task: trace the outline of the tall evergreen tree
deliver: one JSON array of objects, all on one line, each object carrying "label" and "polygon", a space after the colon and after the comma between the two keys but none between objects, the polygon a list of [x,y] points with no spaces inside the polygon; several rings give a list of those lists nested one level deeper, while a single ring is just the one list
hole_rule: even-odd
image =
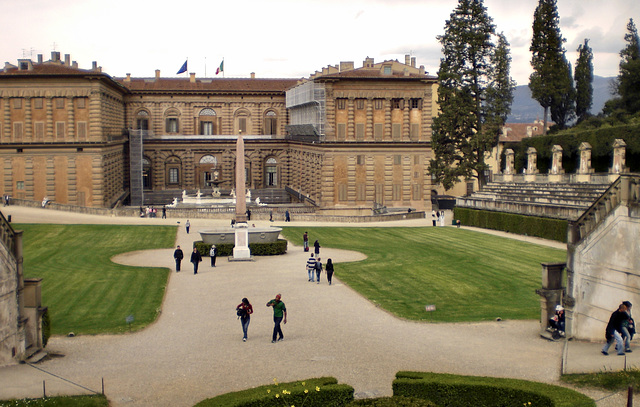
[{"label": "tall evergreen tree", "polygon": [[[496,56],[496,47],[494,43],[495,29],[482,0],[459,0],[458,6],[454,10],[445,24],[445,33],[437,38],[441,44],[443,55],[438,73],[438,102],[441,113],[434,119],[432,141],[434,156],[430,166],[430,172],[447,190],[463,179],[478,178],[480,186],[484,185],[486,165],[485,156],[497,142],[497,122],[507,115],[512,93],[511,83],[509,77],[509,60],[506,39],[503,44],[502,57]],[[495,66],[497,59],[501,62],[499,69]],[[503,76],[499,81],[497,77],[498,73]],[[510,94],[506,89],[511,89]]]},{"label": "tall evergreen tree", "polygon": [[640,112],[640,38],[636,27],[632,18],[627,25],[627,32],[624,38],[628,45],[620,51],[621,60],[619,67],[619,74],[617,78],[617,91],[622,103],[622,107],[631,113]]},{"label": "tall evergreen tree", "polygon": [[576,89],[576,115],[579,122],[587,118],[593,102],[593,54],[592,49],[588,46],[589,39],[585,39],[583,44],[579,45],[577,50],[578,54],[578,58],[575,69],[574,74]]},{"label": "tall evergreen tree", "polygon": [[485,105],[486,109],[484,129],[487,134],[494,134],[493,145],[497,145],[500,133],[511,111],[511,107],[513,100],[513,94],[516,84],[514,80],[510,77],[510,66],[511,60],[509,44],[503,33],[498,34],[498,43],[491,59],[493,71],[492,79],[487,89]]},{"label": "tall evergreen tree", "polygon": [[544,126],[543,133],[546,134],[548,113],[551,108],[554,119],[561,128],[569,121],[573,113],[573,89],[570,68],[565,56],[563,45],[565,40],[562,36],[559,27],[559,18],[556,0],[540,0],[534,13],[533,36],[530,48],[532,55],[531,65],[534,71],[530,76],[529,87],[532,93],[532,97],[544,108]]}]

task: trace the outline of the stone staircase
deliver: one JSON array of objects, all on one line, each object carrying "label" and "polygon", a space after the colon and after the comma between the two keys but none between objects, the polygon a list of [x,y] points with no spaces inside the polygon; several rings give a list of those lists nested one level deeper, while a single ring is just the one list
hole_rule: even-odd
[{"label": "stone staircase", "polygon": [[[291,196],[284,189],[270,188],[264,189],[251,189],[251,197],[252,201],[259,197],[261,203],[272,204],[287,204],[291,203]],[[176,197],[180,200],[182,196],[182,190],[174,189],[176,190],[148,191],[144,193],[144,206],[160,206],[172,203],[174,198]],[[194,195],[197,193],[197,189],[187,190],[186,191],[188,195]],[[224,195],[228,195],[231,191],[227,189],[221,189],[221,193]],[[201,190],[203,196],[212,192],[209,190]]]},{"label": "stone staircase", "polygon": [[572,220],[578,219],[582,214],[588,208],[609,188],[609,184],[575,184],[557,183],[493,182],[487,184],[483,189],[469,196],[456,199],[456,206],[461,207],[545,217]]}]

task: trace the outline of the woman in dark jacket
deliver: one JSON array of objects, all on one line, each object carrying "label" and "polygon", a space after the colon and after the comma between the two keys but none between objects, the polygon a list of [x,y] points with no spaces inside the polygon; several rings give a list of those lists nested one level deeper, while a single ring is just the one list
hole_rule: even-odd
[{"label": "woman in dark jacket", "polygon": [[248,328],[250,321],[250,316],[253,312],[252,306],[247,298],[243,298],[241,303],[236,307],[237,314],[241,321],[243,332],[243,341],[246,342],[247,338]]},{"label": "woman in dark jacket", "polygon": [[329,258],[325,266],[326,273],[329,284],[331,285],[333,272],[334,272],[334,267],[332,261],[333,260]]}]

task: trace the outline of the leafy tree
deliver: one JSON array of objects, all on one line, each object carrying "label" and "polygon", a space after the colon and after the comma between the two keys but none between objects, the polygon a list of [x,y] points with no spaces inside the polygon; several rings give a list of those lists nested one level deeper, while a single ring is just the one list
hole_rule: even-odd
[{"label": "leafy tree", "polygon": [[580,44],[577,50],[578,54],[578,58],[574,73],[576,88],[576,114],[579,123],[589,117],[589,111],[591,108],[593,100],[593,54],[592,49],[588,46],[589,39],[585,39],[584,44]]},{"label": "leafy tree", "polygon": [[617,78],[617,90],[618,94],[621,98],[622,106],[630,113],[634,113],[640,111],[640,40],[637,29],[632,18],[627,25],[627,32],[624,38],[628,45],[620,52],[621,60],[619,67],[619,74]]},{"label": "leafy tree", "polygon": [[534,71],[530,76],[529,87],[532,93],[532,97],[544,108],[544,123],[543,134],[546,134],[548,113],[551,108],[552,118],[562,129],[573,115],[573,81],[571,77],[570,67],[566,59],[563,44],[565,40],[562,36],[559,27],[559,17],[557,9],[556,0],[540,0],[534,13],[533,36],[530,48],[532,55],[531,65]]},{"label": "leafy tree", "polygon": [[437,37],[442,46],[443,56],[438,73],[438,102],[441,113],[434,119],[432,141],[434,156],[430,166],[430,172],[447,190],[463,179],[477,177],[481,187],[485,182],[484,172],[487,167],[484,157],[496,143],[498,130],[508,114],[512,98],[513,84],[509,77],[509,66],[510,60],[506,38],[498,48],[493,42],[495,35],[495,28],[481,0],[459,0],[458,6],[454,10],[445,24],[445,33]]}]

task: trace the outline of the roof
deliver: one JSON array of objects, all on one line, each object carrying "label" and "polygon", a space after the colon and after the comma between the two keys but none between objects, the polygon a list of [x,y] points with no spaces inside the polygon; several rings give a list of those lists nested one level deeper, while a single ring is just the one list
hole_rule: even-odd
[{"label": "roof", "polygon": [[398,79],[408,79],[412,80],[419,79],[424,79],[435,80],[436,77],[424,74],[416,73],[409,73],[406,75],[402,72],[394,71],[389,74],[385,74],[380,69],[374,68],[366,68],[362,68],[354,69],[346,71],[324,75],[317,78],[316,80],[339,79],[391,79],[389,78]]},{"label": "roof", "polygon": [[32,65],[32,69],[26,70],[21,70],[17,67],[12,65],[6,66],[4,70],[0,70],[0,76],[38,76],[61,75],[72,75],[76,76],[97,75],[109,76],[98,70],[88,70],[75,68],[71,66],[68,66],[62,63],[52,62],[46,62],[41,64],[33,63]]},{"label": "roof", "polygon": [[116,78],[115,80],[125,87],[133,91],[146,91],[151,92],[174,91],[192,91],[237,92],[283,92],[296,84],[299,79],[266,79],[244,78],[206,78],[196,79],[192,83],[190,78]]},{"label": "roof", "polygon": [[[543,134],[543,121],[537,121],[533,123],[506,123],[503,127],[503,131],[499,138],[499,142],[517,142],[521,141],[525,138],[530,137],[539,136]],[[547,125],[548,128],[555,123],[548,122]]]}]

